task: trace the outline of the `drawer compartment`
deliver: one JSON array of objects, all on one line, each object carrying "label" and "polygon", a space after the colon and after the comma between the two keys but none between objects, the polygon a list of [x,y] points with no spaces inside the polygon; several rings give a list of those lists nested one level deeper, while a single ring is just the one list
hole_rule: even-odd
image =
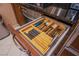
[{"label": "drawer compartment", "polygon": [[20,29],[19,31],[31,44],[32,42],[32,45],[41,53],[39,54],[45,55],[51,47],[52,46],[53,46],[55,40],[57,39],[66,31],[67,27],[66,25],[60,22],[57,22],[56,20],[48,18],[49,17],[41,17],[40,19],[32,23],[31,24]]}]

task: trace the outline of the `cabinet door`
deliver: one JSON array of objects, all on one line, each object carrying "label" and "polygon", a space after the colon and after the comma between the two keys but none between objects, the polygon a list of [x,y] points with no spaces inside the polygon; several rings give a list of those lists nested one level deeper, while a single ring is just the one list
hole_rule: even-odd
[{"label": "cabinet door", "polygon": [[66,46],[70,52],[71,51],[73,54],[78,55],[79,55],[79,28],[77,28],[76,32],[74,34],[66,45]]},{"label": "cabinet door", "polygon": [[65,49],[64,49],[62,53],[61,52],[61,56],[74,56],[74,54]]},{"label": "cabinet door", "polygon": [[66,42],[61,49],[57,55],[60,55],[65,56],[63,55],[68,56],[73,56],[71,55],[75,56],[73,55],[79,56],[79,45],[78,47],[79,43],[79,24],[75,29],[74,31]]},{"label": "cabinet door", "polygon": [[72,42],[70,46],[71,47],[77,51],[79,52],[79,34],[74,41],[73,40],[73,44]]}]

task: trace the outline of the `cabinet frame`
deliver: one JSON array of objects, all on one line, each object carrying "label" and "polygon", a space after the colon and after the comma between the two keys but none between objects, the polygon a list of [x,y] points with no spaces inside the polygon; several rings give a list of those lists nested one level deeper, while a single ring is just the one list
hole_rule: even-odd
[{"label": "cabinet frame", "polygon": [[75,55],[79,55],[79,54],[76,50],[75,52],[76,49],[72,48],[71,45],[73,43],[77,36],[79,36],[79,25],[78,23],[74,30],[69,37],[63,46],[60,50],[57,55],[61,55],[62,53],[65,49],[74,54]]}]

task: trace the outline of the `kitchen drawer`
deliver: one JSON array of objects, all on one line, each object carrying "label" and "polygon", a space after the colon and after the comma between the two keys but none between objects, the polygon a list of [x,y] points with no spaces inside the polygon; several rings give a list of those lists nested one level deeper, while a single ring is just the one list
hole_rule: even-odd
[{"label": "kitchen drawer", "polygon": [[[18,30],[20,34],[20,35],[24,37],[26,41],[28,41],[30,45],[33,45],[31,46],[37,50],[35,51],[38,51],[40,55],[51,55],[57,47],[60,42],[62,41],[64,36],[65,36],[69,29],[69,26],[65,25],[67,24],[62,23],[50,18],[43,16],[45,17],[40,17],[39,20],[35,21],[31,23],[26,26],[23,27]],[[36,54],[34,54],[36,53],[32,51],[31,55],[32,54],[38,55]],[[31,48],[30,46],[29,48]]]}]

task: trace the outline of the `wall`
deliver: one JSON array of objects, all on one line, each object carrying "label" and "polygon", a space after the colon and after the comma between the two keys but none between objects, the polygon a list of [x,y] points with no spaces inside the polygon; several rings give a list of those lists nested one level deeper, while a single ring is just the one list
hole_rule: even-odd
[{"label": "wall", "polygon": [[0,15],[2,15],[4,22],[7,23],[11,24],[13,27],[16,27],[18,24],[16,20],[16,18],[14,12],[12,8],[12,5],[8,3],[3,3],[1,4],[0,2]]}]

